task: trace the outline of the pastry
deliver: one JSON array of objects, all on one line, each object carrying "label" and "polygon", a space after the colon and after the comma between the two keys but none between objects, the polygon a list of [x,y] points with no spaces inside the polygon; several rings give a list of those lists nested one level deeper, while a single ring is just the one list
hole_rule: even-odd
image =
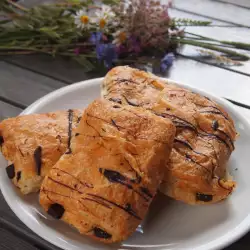
[{"label": "pastry", "polygon": [[166,118],[171,119],[177,128],[173,149],[170,156],[165,177],[160,189],[165,194],[175,199],[191,204],[205,204],[214,203],[224,199],[232,192],[235,186],[235,182],[228,177],[226,165],[231,154],[234,149],[234,143],[237,134],[232,119],[225,110],[212,100],[206,97],[164,81],[150,73],[148,73],[135,69],[120,66],[113,69],[107,74],[103,82],[102,89],[102,96],[107,99],[115,103],[141,107],[149,110],[159,116]]},{"label": "pastry", "polygon": [[60,219],[77,228],[80,232],[100,241],[107,243],[122,241],[132,234],[146,214],[150,204],[164,176],[166,162],[170,153],[175,133],[175,128],[171,121],[154,115],[150,112],[143,109],[126,106],[104,100],[95,100],[85,111],[80,123],[71,142],[71,154],[64,154],[45,178],[40,191],[40,205],[54,218]]},{"label": "pastry", "polygon": [[19,116],[15,118],[6,119],[0,123],[0,134],[1,150],[3,155],[10,163],[6,170],[8,176],[12,181],[20,190],[24,194],[38,191],[44,176],[48,173],[51,168],[67,150],[70,150],[70,143],[72,131],[76,126],[78,121],[81,117],[81,110],[69,110],[67,111],[61,111],[44,114],[35,114]]}]

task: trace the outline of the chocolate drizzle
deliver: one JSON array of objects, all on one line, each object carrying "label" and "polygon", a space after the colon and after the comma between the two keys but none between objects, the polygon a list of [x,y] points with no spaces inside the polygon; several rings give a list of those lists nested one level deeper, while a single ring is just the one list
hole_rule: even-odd
[{"label": "chocolate drizzle", "polygon": [[14,164],[12,164],[6,167],[6,172],[8,176],[9,179],[13,179],[15,176],[15,171]]},{"label": "chocolate drizzle", "polygon": [[80,123],[82,117],[80,115],[77,119],[77,124]]},{"label": "chocolate drizzle", "polygon": [[103,201],[113,205],[123,210],[132,216],[139,220],[141,220],[141,219],[132,208],[130,204],[126,204],[125,207],[124,207],[120,205],[115,203],[116,202],[110,201],[100,196],[94,194],[88,193],[86,194],[94,198],[99,199]]},{"label": "chocolate drizzle", "polygon": [[67,147],[68,149],[66,153],[64,154],[71,154],[72,152],[70,145],[71,144],[72,130],[72,124],[74,111],[70,109],[68,111],[68,140]]},{"label": "chocolate drizzle", "polygon": [[210,173],[210,170],[208,169],[207,168],[196,161],[188,154],[185,155],[185,156],[187,160],[191,161],[192,163],[196,164],[205,169]]},{"label": "chocolate drizzle", "polygon": [[200,152],[194,150],[191,145],[187,142],[183,140],[175,138],[174,141],[174,143],[180,143],[186,147],[190,150],[192,150],[194,153],[205,156],[206,157],[211,158],[209,156]]},{"label": "chocolate drizzle", "polygon": [[160,114],[155,113],[156,115],[166,118],[166,116],[171,119],[175,126],[178,127],[183,127],[187,129],[190,129],[194,131],[197,131],[196,127],[191,123],[175,115],[166,113]]},{"label": "chocolate drizzle", "polygon": [[105,169],[99,168],[99,172],[103,174],[110,182],[115,183],[119,183],[126,186],[130,189],[132,189],[132,186],[131,185],[127,183],[130,180],[118,172],[116,171]]},{"label": "chocolate drizzle", "polygon": [[149,197],[152,198],[153,198],[153,196],[148,189],[144,187],[140,187],[140,190]]},{"label": "chocolate drizzle", "polygon": [[132,106],[138,107],[139,105],[136,103],[130,100],[124,95],[123,96],[128,104]]},{"label": "chocolate drizzle", "polygon": [[212,114],[219,115],[223,116],[226,120],[229,120],[229,118],[218,108],[214,106],[206,106],[203,108],[211,108],[216,110],[210,110],[206,111],[206,110],[204,111],[200,111],[201,115],[203,112],[204,114],[208,113],[209,115],[209,113]]},{"label": "chocolate drizzle", "polygon": [[231,146],[234,150],[234,145],[230,138],[226,137],[231,140],[228,141],[230,141],[230,145],[229,146],[228,142],[219,136],[215,134],[208,133],[203,130],[202,129],[203,133],[200,133],[200,135],[208,137],[211,137],[223,143],[227,147],[230,152],[231,150]]},{"label": "chocolate drizzle", "polygon": [[[141,177],[138,177],[138,175],[137,175],[137,179],[132,179],[132,180],[123,175],[116,171],[112,170],[99,168],[99,172],[105,176],[110,182],[114,183],[118,183],[125,186],[129,189],[131,189],[147,201],[149,201],[149,197],[151,198],[145,190],[147,188],[141,187],[140,188],[141,193],[139,191],[134,189],[132,185],[132,183],[138,183],[141,181]],[[147,197],[144,195],[145,193],[147,196]],[[137,180],[137,182],[134,181]]]},{"label": "chocolate drizzle", "polygon": [[36,171],[39,176],[41,173],[42,161],[41,156],[42,158],[42,148],[43,147],[39,146],[35,149],[34,154],[34,158],[36,167]]},{"label": "chocolate drizzle", "polygon": [[89,198],[84,198],[84,200],[91,201],[103,206],[110,209],[112,208],[107,204],[106,204],[102,201]]},{"label": "chocolate drizzle", "polygon": [[182,144],[191,150],[193,150],[192,146],[187,142],[186,141],[175,138],[174,141],[174,143],[181,143]]},{"label": "chocolate drizzle", "polygon": [[231,145],[231,146],[234,150],[234,143],[230,136],[228,134],[221,130],[217,129],[217,131],[218,131],[226,137]]},{"label": "chocolate drizzle", "polygon": [[[142,179],[140,175],[136,172],[136,178],[134,179],[129,180],[133,183],[140,183]],[[134,169],[133,168],[133,170],[134,170]]]},{"label": "chocolate drizzle", "polygon": [[212,122],[212,126],[211,124],[213,130],[217,130],[219,128],[219,124],[217,120],[213,120]]},{"label": "chocolate drizzle", "polygon": [[119,130],[121,129],[119,127],[113,119],[111,119],[112,124]]},{"label": "chocolate drizzle", "polygon": [[113,236],[102,229],[98,228],[99,227],[94,227],[93,230],[94,235],[99,238],[105,239],[109,239]]}]

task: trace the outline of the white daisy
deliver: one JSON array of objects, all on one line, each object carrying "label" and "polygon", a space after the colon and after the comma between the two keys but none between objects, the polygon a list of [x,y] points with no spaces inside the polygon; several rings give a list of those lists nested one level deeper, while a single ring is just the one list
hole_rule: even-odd
[{"label": "white daisy", "polygon": [[104,5],[102,5],[101,8],[95,11],[94,16],[92,20],[101,30],[106,29],[108,25],[112,20],[115,16],[115,14],[112,10],[110,6]]},{"label": "white daisy", "polygon": [[76,26],[81,29],[87,29],[89,27],[90,21],[90,17],[87,11],[85,10],[87,9],[83,9],[79,11],[78,11],[74,17]]}]

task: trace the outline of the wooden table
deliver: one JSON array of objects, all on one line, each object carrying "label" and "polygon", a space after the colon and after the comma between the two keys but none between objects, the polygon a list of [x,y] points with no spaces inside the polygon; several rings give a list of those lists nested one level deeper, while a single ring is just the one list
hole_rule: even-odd
[{"label": "wooden table", "polygon": [[[74,62],[61,59],[55,59],[42,55],[28,56],[8,57],[0,58],[0,120],[17,115],[30,104],[40,97],[56,89],[66,86],[75,82],[84,80],[93,77],[85,74],[80,66]],[[242,104],[250,105],[250,61],[241,66],[234,66],[230,67],[217,64],[211,60],[200,56],[195,49],[190,46],[180,50],[180,55],[175,62],[174,65],[168,73],[167,77],[195,86]],[[196,32],[202,35],[208,35],[214,38],[250,42],[250,0],[175,0],[173,7],[170,11],[171,16],[213,21],[213,27],[189,27],[187,30]],[[31,231],[15,216],[6,203],[0,194],[0,249],[21,250],[36,250],[34,249],[47,250],[58,249],[45,241]],[[245,249],[250,249],[250,233],[226,249],[228,250]],[[20,0],[24,5],[29,6],[39,3],[49,1],[37,0]],[[235,106],[244,114],[250,120],[250,109]]]}]

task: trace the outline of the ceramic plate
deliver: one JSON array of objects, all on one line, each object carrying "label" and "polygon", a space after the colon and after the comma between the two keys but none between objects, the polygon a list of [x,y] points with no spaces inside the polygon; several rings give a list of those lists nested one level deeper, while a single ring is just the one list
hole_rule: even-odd
[{"label": "ceramic plate", "polygon": [[[1,156],[0,161],[0,188],[7,202],[16,215],[31,229],[40,236],[55,245],[64,249],[73,250],[128,249],[134,249],[163,250],[172,249],[201,250],[220,249],[236,240],[248,231],[250,227],[250,204],[249,200],[250,194],[250,170],[249,166],[250,158],[249,148],[250,142],[250,128],[248,123],[230,103],[200,90],[189,87],[194,91],[210,97],[222,105],[232,116],[234,120],[240,136],[236,143],[236,149],[233,153],[229,163],[230,170],[238,183],[237,189],[229,199],[218,204],[205,206],[191,206],[175,201],[169,199],[163,195],[158,195],[151,206],[150,211],[146,219],[142,222],[142,227],[138,230],[126,241],[117,245],[105,245],[97,243],[80,234],[75,230],[62,222],[52,219],[43,212],[38,203],[38,195],[36,194],[25,196],[20,195],[19,191],[12,185],[5,172],[5,167],[7,163]],[[100,86],[102,79],[95,79],[74,84],[51,93],[37,101],[26,109],[22,114],[38,113],[73,108],[81,108],[85,107],[92,101],[100,96]]]}]

